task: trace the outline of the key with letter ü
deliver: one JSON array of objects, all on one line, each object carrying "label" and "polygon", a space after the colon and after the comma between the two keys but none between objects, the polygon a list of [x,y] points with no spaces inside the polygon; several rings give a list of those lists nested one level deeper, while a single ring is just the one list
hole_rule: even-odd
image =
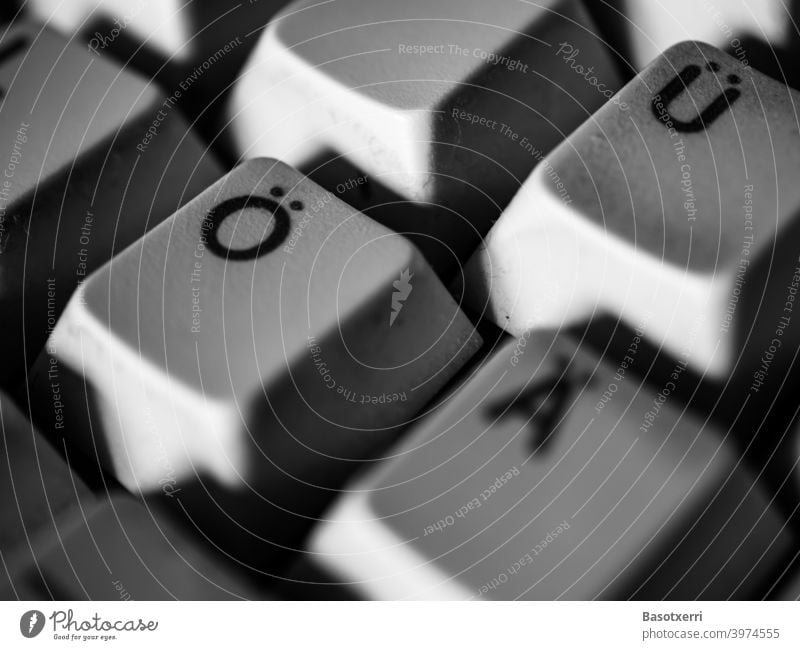
[{"label": "key with letter \u00fc", "polygon": [[[237,168],[90,278],[70,303],[40,359],[36,381],[44,427],[59,434],[69,429],[87,431],[84,442],[130,491],[171,496],[211,536],[255,545],[263,557],[278,544],[292,544],[358,462],[376,453],[410,421],[480,345],[480,337],[413,246],[402,237],[369,220],[285,164],[258,158]],[[51,381],[62,383],[67,427],[58,428],[46,399]],[[77,425],[88,404],[91,425]]]},{"label": "key with letter \u00fc", "polygon": [[797,108],[800,95],[706,44],[687,41],[668,50],[577,131],[534,170],[467,267],[467,302],[515,334],[539,326],[554,326],[586,319],[601,311],[617,315],[633,326],[646,325],[646,335],[697,370],[718,377],[736,368],[752,374],[764,359],[790,361],[798,340],[794,302],[800,281],[799,227],[800,187],[796,178],[800,163]]}]

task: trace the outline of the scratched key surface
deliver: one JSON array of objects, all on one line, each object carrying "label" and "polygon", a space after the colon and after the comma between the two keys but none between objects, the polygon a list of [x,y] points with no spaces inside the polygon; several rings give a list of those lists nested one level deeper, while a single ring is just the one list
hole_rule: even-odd
[{"label": "scratched key surface", "polygon": [[424,0],[409,2],[342,0],[328,4],[306,0],[290,4],[268,27],[235,87],[228,113],[235,152],[240,156],[271,155],[315,175],[329,190],[342,192],[343,198],[395,230],[409,233],[425,255],[439,270],[450,267],[471,250],[536,162],[616,91],[620,82],[581,2],[556,0],[537,3]]},{"label": "scratched key surface", "polygon": [[774,571],[792,543],[775,508],[723,439],[721,431],[686,412],[683,405],[670,401],[671,384],[653,388],[641,385],[631,371],[642,339],[638,334],[619,363],[603,360],[568,338],[547,332],[507,342],[448,404],[393,451],[390,463],[355,485],[327,515],[328,520],[315,532],[310,548],[316,560],[363,595],[381,598],[593,599],[598,598],[680,599],[744,597]]},{"label": "scratched key surface", "polygon": [[576,132],[533,172],[469,264],[466,282],[468,304],[515,334],[536,326],[554,326],[587,319],[603,311],[622,318],[633,327],[646,324],[648,337],[677,356],[688,358],[693,369],[719,377],[739,366],[743,372],[756,372],[765,354],[788,362],[798,339],[792,316],[800,275],[797,246],[800,187],[793,176],[800,165],[800,139],[795,111],[798,94],[706,44],[683,43],[667,51]]},{"label": "scratched key surface", "polygon": [[75,286],[90,273],[220,176],[220,169],[152,84],[107,62],[92,58],[85,49],[34,23],[15,23],[0,39],[0,142],[3,148],[0,160],[0,304],[3,313],[0,330],[6,345],[0,379],[6,385],[21,379],[24,340],[31,364]]},{"label": "scratched key surface", "polygon": [[[130,490],[148,495],[163,493],[189,510],[194,521],[213,520],[210,534],[260,544],[259,554],[268,556],[269,544],[290,540],[333,495],[333,488],[365,459],[392,440],[403,426],[424,414],[423,406],[479,347],[480,337],[413,246],[402,237],[369,220],[281,162],[259,159],[244,163],[90,278],[63,314],[36,369],[37,412],[52,432],[56,423],[46,399],[51,378],[44,373],[53,358],[61,362],[59,379],[64,385],[71,430],[54,432],[81,444],[97,452],[102,463]],[[80,422],[88,401],[94,434]]]}]

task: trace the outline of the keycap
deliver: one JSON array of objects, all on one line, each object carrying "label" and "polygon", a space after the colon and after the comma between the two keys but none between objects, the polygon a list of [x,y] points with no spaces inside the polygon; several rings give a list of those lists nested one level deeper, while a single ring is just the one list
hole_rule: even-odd
[{"label": "keycap", "polygon": [[26,360],[22,351],[27,348],[27,362],[32,364],[75,286],[94,270],[221,176],[218,165],[199,143],[178,113],[148,82],[106,61],[94,58],[80,46],[33,23],[14,23],[0,38],[0,141],[3,147],[0,159],[0,303],[3,315],[0,327],[4,348],[0,383],[10,387],[20,381]]},{"label": "keycap", "polygon": [[700,3],[683,0],[658,1],[616,0],[613,11],[628,43],[621,46],[628,50],[629,63],[637,70],[644,68],[669,47],[686,40],[698,40],[714,45],[739,59],[743,65],[757,65],[764,54],[770,54],[772,59],[781,59],[781,50],[790,46],[795,37],[790,3],[779,0],[705,0]]},{"label": "keycap", "polygon": [[773,504],[713,424],[695,416],[670,396],[674,380],[655,388],[642,383],[633,372],[641,337],[632,339],[629,352],[617,360],[605,359],[570,337],[549,330],[507,341],[449,402],[387,454],[388,463],[352,485],[327,514],[308,545],[311,558],[362,594],[371,598],[478,599],[718,599],[749,596],[748,588],[776,570],[794,542]]},{"label": "keycap", "polygon": [[261,31],[275,12],[285,4],[285,0],[260,0],[252,2],[185,2],[181,0],[141,0],[134,3],[124,0],[81,0],[66,2],[59,0],[31,0],[25,4],[32,16],[65,34],[78,35],[93,55],[105,59],[113,57],[161,81],[168,95],[176,91],[192,95],[193,101],[178,101],[180,108],[191,114],[196,112],[195,100],[201,97],[212,99],[231,84]]},{"label": "keycap", "polygon": [[[92,276],[75,295],[57,325],[36,368],[32,391],[42,427],[92,451],[120,482],[135,494],[160,495],[189,512],[192,525],[231,544],[255,542],[260,557],[268,558],[269,545],[293,539],[325,505],[345,477],[396,437],[480,345],[479,335],[416,250],[404,238],[369,220],[288,166],[274,160],[255,159],[242,164]],[[54,431],[53,414],[46,401],[49,381],[45,371],[53,359],[62,374],[71,432]],[[91,422],[79,424],[87,410]]]},{"label": "keycap", "polygon": [[38,576],[31,569],[21,580],[31,596],[41,598],[52,597],[59,600],[228,600],[269,596],[250,585],[222,562],[222,556],[216,557],[201,546],[202,540],[192,539],[127,495],[112,494],[61,528],[59,539],[53,539],[39,551],[37,561]]},{"label": "keycap", "polygon": [[505,2],[498,6],[475,0],[454,3],[443,0],[406,2],[341,0],[331,4],[305,0],[290,4],[269,24],[235,87],[228,111],[230,138],[237,156],[272,155],[324,181],[326,188],[398,232],[407,233],[436,268],[444,274],[472,250],[535,164],[619,88],[618,76],[581,3],[570,0],[550,0],[538,3]]},{"label": "keycap", "polygon": [[687,362],[691,369],[717,379],[737,368],[756,392],[767,373],[790,360],[798,335],[792,318],[800,274],[797,253],[792,243],[797,234],[800,188],[792,176],[800,163],[800,140],[794,111],[799,95],[705,43],[683,43],[670,49],[573,134],[533,171],[467,267],[464,281],[467,304],[516,335],[536,327],[554,327],[582,321],[604,313],[623,319],[630,327],[644,326],[649,340]]}]

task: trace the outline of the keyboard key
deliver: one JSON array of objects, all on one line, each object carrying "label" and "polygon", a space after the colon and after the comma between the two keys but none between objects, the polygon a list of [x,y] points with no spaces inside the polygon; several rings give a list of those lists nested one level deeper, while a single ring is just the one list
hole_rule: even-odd
[{"label": "keyboard key", "polygon": [[41,577],[29,573],[22,579],[30,584],[24,585],[40,598],[51,597],[60,600],[224,600],[267,596],[247,584],[222,562],[222,556],[215,557],[197,541],[190,539],[130,497],[119,495],[101,502],[62,528],[60,536],[40,551],[37,564]]},{"label": "keyboard key", "polygon": [[669,398],[670,385],[653,388],[640,384],[630,370],[636,356],[611,363],[565,337],[545,331],[506,343],[461,391],[395,449],[388,464],[356,484],[326,516],[309,547],[317,561],[368,597],[445,599],[718,599],[750,596],[748,588],[774,572],[793,543],[777,511],[714,426],[695,417]]},{"label": "keyboard key", "polygon": [[[262,557],[269,542],[292,540],[325,505],[344,478],[394,438],[480,346],[480,337],[416,250],[404,238],[376,224],[282,163],[258,158],[240,166],[99,271],[79,289],[58,324],[36,369],[37,412],[50,432],[54,430],[52,410],[47,404],[49,368],[54,362],[62,373],[71,431],[95,432],[82,441],[130,491],[165,495],[185,508],[208,535],[255,542]],[[79,425],[89,400],[92,423]],[[275,517],[290,517],[287,525],[277,525]]]},{"label": "keyboard key", "polygon": [[[780,54],[780,50],[790,45],[794,30],[789,4],[781,0],[705,0],[701,3],[684,0],[645,2],[638,0],[617,0],[617,9],[627,17],[626,34],[631,65],[637,70],[644,68],[663,51],[682,41],[695,40],[707,42],[739,59],[745,65],[757,65],[762,51],[770,50],[773,60]],[[617,13],[617,24],[624,24]]]},{"label": "keyboard key", "polygon": [[682,43],[668,51],[579,129],[531,174],[466,269],[466,302],[515,335],[536,327],[553,327],[584,320],[602,311],[620,317],[633,327],[645,324],[649,339],[687,361],[691,368],[719,378],[738,365],[756,385],[761,367],[790,361],[798,338],[792,315],[800,277],[797,252],[792,242],[797,237],[800,188],[793,176],[800,162],[800,139],[794,109],[800,96],[716,49],[701,43]]},{"label": "keyboard key", "polygon": [[[472,250],[536,163],[619,88],[618,76],[581,3],[571,0],[551,0],[541,3],[503,2],[502,9],[478,0],[454,3],[444,0],[406,2],[343,0],[328,4],[305,0],[290,4],[267,28],[236,86],[229,109],[230,131],[236,154],[243,157],[267,155],[286,161],[324,181],[327,188],[398,232],[408,233],[439,271],[452,267]],[[352,175],[339,172],[341,165],[354,167]]]},{"label": "keyboard key", "polygon": [[[210,98],[225,90],[235,77],[262,29],[276,11],[285,4],[285,0],[259,0],[255,2],[186,2],[182,0],[142,0],[132,3],[128,0],[29,0],[25,5],[34,17],[66,34],[79,34],[91,53],[102,58],[112,56],[161,81],[169,95],[176,90],[193,94],[193,101],[199,96]],[[192,101],[179,101],[181,109],[193,112]]]},{"label": "keyboard key", "polygon": [[5,346],[0,382],[8,386],[19,381],[23,368],[23,340],[27,347],[28,361],[34,360],[75,286],[101,265],[219,177],[219,167],[201,147],[184,122],[149,83],[103,60],[95,59],[80,46],[33,24],[15,24],[0,39],[0,140],[4,148],[0,158],[0,303],[3,313],[0,330]]}]

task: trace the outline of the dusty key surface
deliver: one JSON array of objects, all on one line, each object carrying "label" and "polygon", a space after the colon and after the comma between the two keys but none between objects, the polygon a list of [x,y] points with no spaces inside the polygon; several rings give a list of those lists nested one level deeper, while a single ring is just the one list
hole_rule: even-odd
[{"label": "dusty key surface", "polygon": [[[306,0],[290,4],[267,28],[235,88],[229,109],[230,131],[237,156],[270,155],[316,174],[329,190],[346,193],[345,201],[370,209],[370,214],[395,230],[410,233],[427,258],[439,269],[451,266],[472,250],[535,163],[620,87],[618,78],[580,2],[560,0],[532,3],[509,1],[491,4],[474,0],[453,3],[444,0],[403,2],[342,0],[330,4]],[[345,161],[356,169],[350,173],[334,172]],[[353,192],[344,179],[350,176],[357,186]]]},{"label": "dusty key surface", "polygon": [[[338,483],[422,413],[425,404],[478,348],[481,339],[417,251],[404,238],[367,219],[283,163],[260,158],[240,166],[98,272],[80,289],[58,324],[39,363],[36,381],[43,420],[56,424],[44,398],[51,380],[44,371],[56,362],[75,392],[67,396],[72,432],[91,429],[76,425],[89,403],[95,437],[81,441],[133,492],[165,494],[188,508],[193,520],[217,519],[212,535],[227,525],[227,540],[262,535],[266,541],[291,539],[333,495]],[[271,507],[277,517],[292,516],[285,527],[270,521]]]},{"label": "dusty key surface", "polygon": [[23,340],[32,364],[75,286],[118,251],[126,247],[222,175],[219,167],[153,85],[113,64],[93,58],[84,48],[36,24],[14,24],[0,39],[0,141],[3,147],[0,159],[0,306],[3,314],[0,329],[6,345],[0,379],[6,386],[20,381],[23,371]]},{"label": "dusty key surface", "polygon": [[790,355],[784,352],[797,346],[797,329],[792,321],[800,274],[797,246],[800,187],[793,176],[800,165],[800,140],[795,112],[799,95],[706,44],[686,43],[673,47],[579,129],[532,173],[467,268],[467,302],[513,333],[588,319],[600,311],[620,316],[634,327],[645,323],[648,337],[700,371],[721,377],[737,366],[751,374]]},{"label": "dusty key surface", "polygon": [[514,599],[720,599],[745,596],[778,568],[792,541],[774,507],[714,427],[694,417],[669,399],[670,385],[654,389],[640,384],[630,371],[639,341],[618,364],[604,361],[567,338],[543,332],[507,343],[451,401],[393,452],[390,463],[353,486],[329,513],[309,544],[312,557],[364,596],[377,598]]}]

